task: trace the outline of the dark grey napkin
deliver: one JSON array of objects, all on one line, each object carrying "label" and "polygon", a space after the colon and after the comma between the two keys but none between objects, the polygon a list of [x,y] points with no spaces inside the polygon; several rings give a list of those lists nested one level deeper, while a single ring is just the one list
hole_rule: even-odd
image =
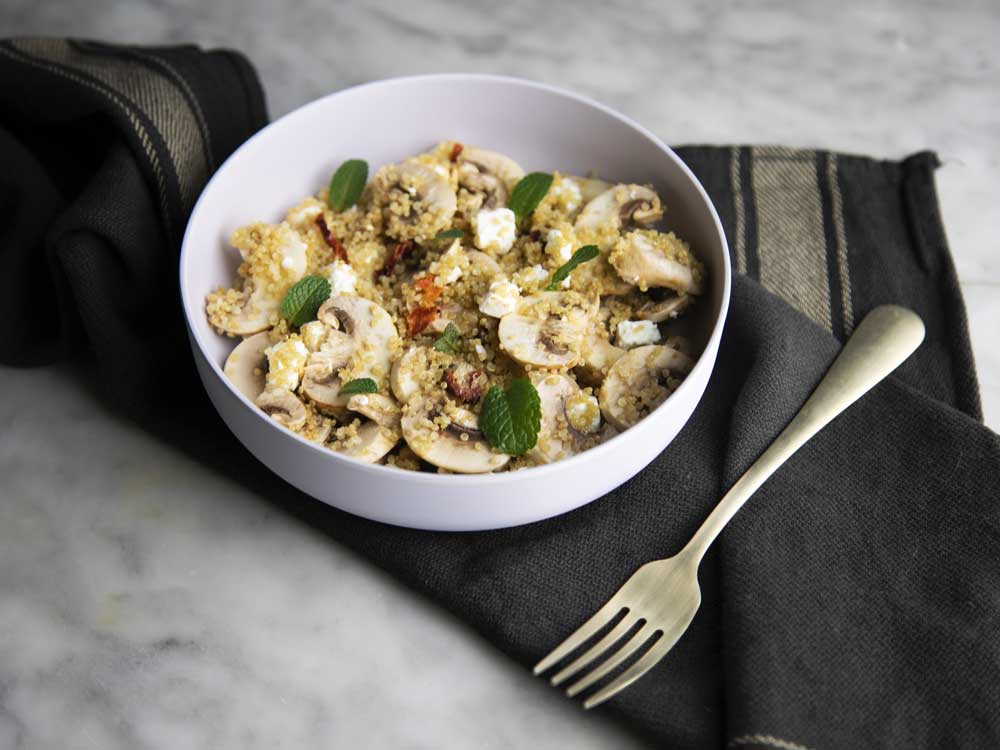
[{"label": "dark grey napkin", "polygon": [[[726,489],[789,420],[866,310],[888,301],[916,309],[927,325],[927,342],[901,369],[812,441],[766,484],[720,538],[700,570],[704,601],[691,629],[658,668],[600,709],[659,747],[730,748],[997,747],[1000,741],[1000,445],[982,424],[962,300],[939,219],[933,180],[936,158],[923,152],[899,163],[783,148],[688,147],[677,150],[709,189],[728,233],[737,272],[727,328],[711,384],[689,425],[650,467],[614,493],[562,517],[513,529],[473,534],[426,533],[380,525],[333,510],[286,486],[263,468],[226,432],[195,381],[176,300],[176,251],[186,215],[209,172],[266,118],[253,69],[238,55],[185,48],[142,50],[52,39],[0,43],[1,263],[0,309],[9,323],[0,335],[3,362],[27,366],[82,354],[100,378],[108,404],[366,556],[456,613],[521,663],[532,664],[607,599],[640,563],[677,551]],[[168,375],[184,385],[172,399],[149,385]]]}]

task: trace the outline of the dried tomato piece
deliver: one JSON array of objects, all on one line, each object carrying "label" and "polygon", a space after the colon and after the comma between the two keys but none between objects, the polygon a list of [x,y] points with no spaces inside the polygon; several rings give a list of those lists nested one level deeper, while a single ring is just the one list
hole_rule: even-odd
[{"label": "dried tomato piece", "polygon": [[465,379],[465,383],[461,383],[461,378],[455,372],[455,368],[451,367],[446,371],[444,376],[448,389],[459,401],[469,404],[477,402],[482,396],[484,388],[483,369],[475,369],[468,373]]},{"label": "dried tomato piece", "polygon": [[443,293],[444,288],[434,283],[434,277],[429,275],[423,277],[415,282],[414,286],[420,290],[422,294],[423,305],[425,307],[434,305]]},{"label": "dried tomato piece", "polygon": [[460,143],[455,143],[452,148],[449,156],[449,160],[453,163],[456,162],[463,150],[463,145]]},{"label": "dried tomato piece", "polygon": [[391,274],[395,266],[402,258],[413,246],[412,240],[406,240],[396,244],[382,268],[377,271],[375,275],[376,280],[383,275]]},{"label": "dried tomato piece", "polygon": [[407,317],[407,325],[410,336],[415,336],[421,332],[435,320],[438,311],[436,307],[419,307],[410,311]]},{"label": "dried tomato piece", "polygon": [[321,214],[316,217],[315,222],[328,246],[332,249],[334,258],[349,264],[349,260],[346,250],[340,240],[333,235],[328,226],[323,215]]}]

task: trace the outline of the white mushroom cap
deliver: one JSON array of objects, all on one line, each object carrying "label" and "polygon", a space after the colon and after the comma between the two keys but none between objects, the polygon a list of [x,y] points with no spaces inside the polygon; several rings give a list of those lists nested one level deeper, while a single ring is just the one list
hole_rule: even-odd
[{"label": "white mushroom cap", "polygon": [[356,394],[349,397],[346,409],[361,414],[377,424],[398,432],[400,428],[401,409],[394,399],[382,394],[375,393],[371,394]]},{"label": "white mushroom cap", "polygon": [[496,452],[492,449],[479,429],[477,416],[472,412],[461,408],[453,410],[449,424],[443,428],[436,425],[433,420],[442,414],[437,410],[438,405],[430,404],[416,409],[410,409],[403,414],[401,424],[404,438],[411,449],[423,459],[443,469],[458,473],[484,473],[493,471],[505,465],[510,459],[510,455]]},{"label": "white mushroom cap", "polygon": [[430,351],[425,347],[414,347],[407,350],[392,366],[390,377],[390,387],[397,400],[402,404],[406,404],[416,395],[420,392],[419,374],[426,370],[429,365]]},{"label": "white mushroom cap", "polygon": [[578,294],[557,292],[540,292],[524,298],[519,302],[515,312],[502,317],[498,329],[500,345],[512,358],[523,364],[550,369],[560,369],[572,367],[579,361],[583,338],[598,309],[599,302],[597,298],[580,303]]},{"label": "white mushroom cap", "polygon": [[[408,160],[402,163],[386,165],[376,173],[372,180],[371,193],[377,205],[381,207],[385,223],[385,234],[396,239],[427,240],[449,225],[457,207],[456,193],[448,178],[435,171],[432,167],[415,160]],[[402,216],[393,209],[393,204],[398,202],[404,192],[410,198],[410,209],[408,214]]]},{"label": "white mushroom cap", "polygon": [[610,225],[616,230],[630,223],[646,226],[662,218],[663,211],[659,196],[649,187],[632,184],[619,184],[605,191],[589,201],[575,221],[574,228],[578,231],[598,231],[604,226]]},{"label": "white mushroom cap", "polygon": [[675,318],[690,305],[691,297],[685,294],[674,294],[660,301],[649,301],[637,310],[636,316],[641,319],[649,320],[656,323]]},{"label": "white mushroom cap", "polygon": [[305,425],[308,414],[306,408],[295,394],[286,389],[280,388],[264,391],[257,399],[255,404],[274,420],[293,430],[299,430]]},{"label": "white mushroom cap", "polygon": [[472,193],[482,193],[484,197],[481,207],[489,209],[506,206],[509,195],[518,181],[525,175],[524,170],[515,162],[507,156],[494,152],[470,146],[464,146],[458,160],[459,183]]},{"label": "white mushroom cap", "polygon": [[223,312],[211,309],[209,316],[209,323],[217,329],[234,336],[249,336],[270,329],[272,319],[280,305],[280,301],[267,297],[262,288],[255,285],[252,278],[247,278],[240,296],[240,308],[235,312]]},{"label": "white mushroom cap", "polygon": [[267,361],[264,351],[271,345],[269,334],[265,331],[253,335],[240,342],[229,355],[224,366],[224,373],[240,392],[252,401],[256,400],[265,389]]},{"label": "white mushroom cap", "polygon": [[580,379],[588,385],[596,386],[601,384],[612,366],[620,358],[625,355],[626,350],[613,345],[605,336],[596,331],[592,331],[590,335],[584,338],[581,349],[581,358],[575,371]]},{"label": "white mushroom cap", "polygon": [[590,202],[599,195],[613,187],[612,183],[597,178],[589,177],[584,177],[573,175],[566,175],[565,178],[570,179],[577,184],[580,190],[582,199],[585,204]]},{"label": "white mushroom cap", "polygon": [[541,427],[535,447],[530,450],[528,455],[537,461],[547,463],[556,461],[575,454],[579,449],[577,444],[581,436],[569,424],[564,410],[567,399],[579,392],[579,388],[573,380],[564,374],[533,375],[532,380],[539,395],[541,406]]},{"label": "white mushroom cap", "polygon": [[394,448],[399,439],[399,432],[380,425],[373,421],[367,421],[359,427],[357,437],[349,440],[346,444],[334,448],[335,452],[348,457],[365,462],[374,463],[379,461]]},{"label": "white mushroom cap", "polygon": [[391,317],[381,306],[364,298],[352,295],[336,295],[324,302],[316,316],[332,328],[341,331],[354,340],[353,358],[361,357],[361,369],[364,374],[357,377],[370,377],[380,383],[389,373],[392,360],[392,351],[399,337]]},{"label": "white mushroom cap", "polygon": [[679,351],[663,345],[647,345],[630,350],[611,367],[600,391],[600,406],[605,419],[616,427],[626,429],[639,421],[666,399],[672,389],[665,379],[688,373],[694,364],[691,358]]},{"label": "white mushroom cap", "polygon": [[340,394],[341,382],[338,371],[349,364],[354,351],[354,338],[341,331],[331,329],[319,351],[311,353],[305,367],[300,390],[320,407],[341,415],[345,413],[348,397]]},{"label": "white mushroom cap", "polygon": [[652,239],[649,232],[633,231],[619,239],[609,257],[610,262],[623,280],[644,290],[653,287],[666,287],[685,294],[702,294],[703,287],[699,265],[686,245],[672,233],[651,233],[656,236]]}]

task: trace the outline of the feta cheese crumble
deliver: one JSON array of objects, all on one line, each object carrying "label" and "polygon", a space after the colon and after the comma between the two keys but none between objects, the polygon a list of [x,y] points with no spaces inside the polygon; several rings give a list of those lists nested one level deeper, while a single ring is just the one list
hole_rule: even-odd
[{"label": "feta cheese crumble", "polygon": [[475,233],[475,243],[478,248],[485,251],[492,251],[503,254],[509,251],[513,245],[516,237],[516,222],[514,212],[508,208],[482,209],[475,215],[473,222]]},{"label": "feta cheese crumble", "polygon": [[479,304],[479,309],[483,314],[493,317],[500,318],[515,311],[520,298],[519,289],[515,283],[505,279],[492,281],[486,294]]},{"label": "feta cheese crumble", "polygon": [[356,289],[357,274],[351,266],[340,259],[336,259],[333,263],[329,275],[329,279],[331,287],[331,296],[340,294],[355,293]]},{"label": "feta cheese crumble", "polygon": [[629,349],[658,342],[662,339],[658,326],[652,321],[645,320],[635,321],[624,320],[617,324],[617,343],[619,347]]}]

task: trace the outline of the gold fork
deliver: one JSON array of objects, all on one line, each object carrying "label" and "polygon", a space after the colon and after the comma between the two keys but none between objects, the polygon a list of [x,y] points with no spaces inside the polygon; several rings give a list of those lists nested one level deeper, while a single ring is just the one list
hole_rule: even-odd
[{"label": "gold fork", "polygon": [[605,605],[534,667],[536,676],[556,666],[604,629],[615,623],[605,635],[551,677],[554,687],[577,675],[582,675],[565,690],[571,698],[582,693],[631,659],[639,658],[613,680],[583,701],[586,709],[597,706],[641,677],[663,658],[686,631],[700,604],[701,594],[697,577],[698,567],[708,547],[748,499],[789,457],[828,423],[888,375],[918,347],[924,336],[924,325],[918,316],[905,308],[889,305],[875,308],[861,322],[814,391],[785,429],[729,490],[687,544],[676,556],[647,563],[638,569]]}]

